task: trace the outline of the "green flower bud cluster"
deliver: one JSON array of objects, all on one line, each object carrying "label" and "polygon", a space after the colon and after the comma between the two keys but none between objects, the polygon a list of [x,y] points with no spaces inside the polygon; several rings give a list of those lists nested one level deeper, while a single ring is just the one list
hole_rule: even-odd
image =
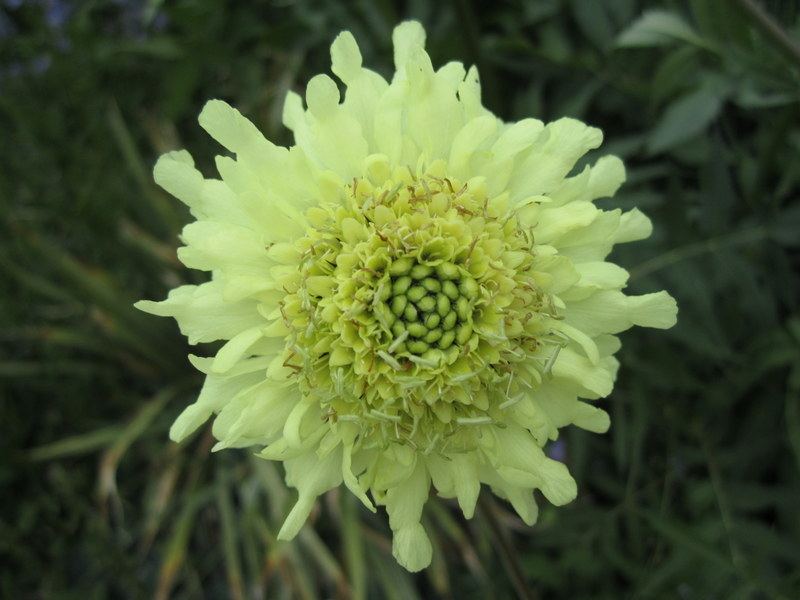
[{"label": "green flower bud cluster", "polygon": [[473,334],[472,319],[473,304],[479,293],[479,285],[465,270],[450,262],[442,262],[434,266],[419,263],[413,256],[405,256],[395,260],[388,268],[379,300],[374,307],[379,319],[391,334],[390,351],[396,355],[413,355],[438,364],[442,358],[448,358],[447,362],[452,362]]}]

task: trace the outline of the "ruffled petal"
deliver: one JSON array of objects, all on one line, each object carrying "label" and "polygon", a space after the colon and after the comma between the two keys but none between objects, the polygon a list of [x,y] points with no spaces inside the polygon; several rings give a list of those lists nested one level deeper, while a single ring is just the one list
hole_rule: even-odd
[{"label": "ruffled petal", "polygon": [[224,339],[231,339],[246,330],[265,325],[264,319],[257,313],[255,300],[243,299],[237,302],[227,302],[222,298],[223,284],[218,281],[211,281],[199,286],[187,285],[171,290],[166,300],[158,302],[143,300],[134,305],[139,309],[155,315],[175,317],[181,332],[188,337],[190,344],[204,343]]},{"label": "ruffled petal", "polygon": [[428,498],[429,484],[429,477],[423,461],[417,461],[416,466],[406,481],[387,490],[385,500],[386,507],[393,533],[393,555],[397,561],[409,571],[417,571],[429,566],[432,556],[431,543],[420,522],[423,507]]},{"label": "ruffled petal", "polygon": [[277,537],[280,540],[289,540],[295,537],[304,524],[309,515],[318,496],[336,487],[342,483],[342,475],[341,468],[342,458],[341,454],[342,450],[340,446],[325,457],[320,459],[314,452],[309,452],[295,458],[285,460],[284,464],[286,471],[286,483],[298,490],[299,498],[282,525]]}]

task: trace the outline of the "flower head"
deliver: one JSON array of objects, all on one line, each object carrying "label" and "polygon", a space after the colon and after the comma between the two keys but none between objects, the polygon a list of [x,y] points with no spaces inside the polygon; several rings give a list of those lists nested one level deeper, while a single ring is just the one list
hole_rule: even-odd
[{"label": "flower head", "polygon": [[571,176],[576,160],[601,143],[601,132],[576,120],[503,122],[482,107],[477,71],[453,62],[434,72],[424,48],[424,29],[416,22],[404,22],[393,31],[396,72],[391,82],[362,67],[359,49],[351,33],[340,33],[331,48],[333,71],[348,88],[342,102],[335,81],[321,74],[308,83],[305,110],[299,95],[288,94],[283,120],[295,135],[296,145],[288,149],[273,146],[240,113],[221,101],[209,101],[200,117],[201,126],[236,156],[216,159],[221,180],[204,180],[186,151],[167,153],[155,166],[156,181],[189,206],[196,221],[185,228],[179,256],[186,266],[213,272],[209,283],[178,287],[162,302],[139,302],[140,309],[175,318],[192,343],[227,340],[214,358],[191,358],[207,376],[200,396],[174,423],[170,437],[180,441],[216,413],[213,429],[218,448],[260,445],[263,458],[284,461],[287,481],[300,495],[279,534],[285,540],[297,534],[319,494],[344,483],[368,508],[385,504],[394,534],[394,556],[410,571],[429,565],[432,547],[419,519],[432,485],[441,496],[456,498],[465,516],[471,518],[482,482],[511,503],[526,524],[536,521],[535,488],[556,505],[573,500],[577,486],[564,465],[547,457],[542,447],[569,423],[597,433],[609,428],[608,414],[581,399],[597,399],[611,393],[617,367],[618,333],[634,325],[667,328],[676,322],[676,304],[667,293],[624,296],[627,271],[604,260],[614,244],[648,237],[652,226],[640,211],[599,210],[591,201],[614,193],[625,177],[621,160],[609,156]]}]

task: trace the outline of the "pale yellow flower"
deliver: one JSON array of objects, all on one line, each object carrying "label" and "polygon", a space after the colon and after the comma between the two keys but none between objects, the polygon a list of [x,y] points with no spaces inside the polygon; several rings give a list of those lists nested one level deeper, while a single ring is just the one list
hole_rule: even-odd
[{"label": "pale yellow flower", "polygon": [[482,482],[511,503],[526,524],[537,520],[536,488],[553,504],[566,504],[576,496],[576,484],[564,465],[547,457],[542,449],[567,424],[602,433],[609,427],[608,414],[587,402],[611,393],[617,369],[618,333],[634,325],[667,328],[675,324],[677,305],[667,293],[625,296],[626,270],[605,260],[614,244],[648,237],[652,225],[640,211],[600,210],[592,200],[612,195],[625,178],[621,160],[608,156],[570,176],[577,159],[601,143],[601,132],[576,120],[502,122],[482,106],[477,72],[453,61],[435,72],[424,49],[425,32],[417,22],[405,22],[394,31],[396,73],[390,83],[364,67],[354,36],[344,31],[331,46],[333,71],[348,88],[342,102],[335,81],[321,74],[308,83],[305,110],[300,96],[288,94],[283,120],[295,135],[296,145],[288,149],[273,146],[239,112],[219,100],[207,103],[199,123],[236,157],[217,157],[220,180],[204,180],[185,150],[164,155],[154,169],[157,182],[189,206],[196,220],[184,229],[179,257],[189,267],[212,272],[208,284],[176,288],[164,302],[139,302],[140,309],[175,318],[192,343],[227,340],[214,358],[190,358],[207,377],[199,399],[176,420],[170,435],[179,442],[213,415],[217,449],[258,445],[264,458],[284,461],[287,481],[300,495],[279,534],[281,540],[295,537],[319,495],[343,483],[369,508],[385,504],[394,536],[394,556],[409,571],[430,564],[432,546],[419,520],[432,485],[441,497],[456,498],[466,518],[472,517]]}]

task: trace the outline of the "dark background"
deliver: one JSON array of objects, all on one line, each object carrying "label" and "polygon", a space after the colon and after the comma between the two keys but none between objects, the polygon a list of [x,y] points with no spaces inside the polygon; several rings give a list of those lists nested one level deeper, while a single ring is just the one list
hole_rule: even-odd
[{"label": "dark background", "polygon": [[[347,598],[796,599],[800,596],[800,314],[798,245],[800,241],[800,9],[790,0],[552,0],[428,1],[0,0],[0,585],[2,598]],[[161,299],[175,284],[203,281],[174,258],[178,231],[190,218],[181,204],[153,185],[150,169],[159,153],[186,146],[209,177],[218,148],[195,121],[207,98],[223,98],[237,107],[278,144],[292,143],[280,120],[284,93],[329,70],[328,45],[343,28],[354,32],[369,67],[391,77],[391,29],[410,16],[424,22],[435,67],[454,59],[479,66],[486,106],[505,120],[574,116],[605,131],[603,151],[624,158],[629,180],[603,207],[640,207],[655,221],[652,239],[616,249],[612,259],[631,270],[631,294],[666,289],[679,301],[679,324],[669,331],[635,330],[625,333],[617,387],[601,405],[612,414],[612,429],[604,436],[569,429],[555,447],[579,482],[579,498],[564,508],[543,505],[537,526],[524,527],[504,503],[483,490],[477,516],[466,523],[452,502],[430,501],[423,519],[434,541],[434,562],[428,571],[412,576],[394,564],[385,514],[370,515],[347,493],[331,492],[320,503],[309,525],[293,543],[277,543],[274,537],[295,496],[283,486],[281,467],[232,449],[212,456],[208,430],[179,447],[167,440],[168,426],[202,384],[184,356],[190,351],[173,322],[139,313],[131,305],[140,298]]]}]

